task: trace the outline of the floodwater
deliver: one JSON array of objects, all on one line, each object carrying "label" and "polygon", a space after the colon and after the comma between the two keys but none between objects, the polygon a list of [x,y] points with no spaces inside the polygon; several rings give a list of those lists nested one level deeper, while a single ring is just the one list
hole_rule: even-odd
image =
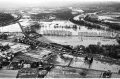
[{"label": "floodwater", "polygon": [[43,36],[48,39],[49,39],[49,40],[59,44],[68,45],[76,46],[79,45],[83,45],[87,47],[88,45],[93,44],[97,44],[99,41],[101,44],[102,45],[114,45],[112,44],[117,45],[118,44],[116,40],[117,39],[110,39],[99,37],[80,37],[76,36],[66,37],[52,36]]},{"label": "floodwater", "polygon": [[[20,27],[17,23],[9,25],[2,27],[0,27],[0,32],[22,32],[22,31]],[[29,21],[25,20],[20,22],[21,24],[21,25],[25,26],[29,25]]]},{"label": "floodwater", "polygon": [[[54,22],[43,22],[39,23],[41,24],[41,27],[35,31],[37,31],[37,33],[42,34],[43,34],[45,38],[53,42],[60,44],[66,45],[70,45],[74,46],[81,45],[87,46],[91,44],[97,44],[99,41],[101,44],[102,45],[118,45],[117,41],[115,40],[117,39],[112,39],[101,37],[89,37],[81,36],[80,33],[82,34],[84,34],[82,33],[87,34],[85,33],[90,34],[93,36],[95,36],[92,34],[96,34],[96,36],[100,34],[101,33],[106,33],[107,35],[110,34],[109,32],[101,30],[93,29],[87,29],[89,28],[82,26],[78,26],[77,24],[77,28],[73,28],[71,27],[75,24],[73,24],[68,21],[69,22],[64,21],[66,22],[62,21],[54,21],[56,22],[52,21]],[[64,31],[68,31],[67,32],[72,34],[67,36],[64,35]],[[59,35],[55,35],[57,34],[57,31]],[[51,35],[48,34],[51,33]],[[68,27],[70,28],[67,28]]]},{"label": "floodwater", "polygon": [[106,31],[94,29],[88,29],[87,27],[83,26],[81,26],[77,25],[77,28],[72,28],[73,25],[76,25],[74,24],[69,21],[54,21],[52,22],[40,22],[41,26],[37,31],[38,33],[43,34],[45,33],[42,33],[46,30],[51,30],[56,31],[54,30],[59,31],[60,30],[72,32],[72,35],[78,35],[79,32],[83,32],[94,33],[98,33],[96,34],[103,33],[108,33]]},{"label": "floodwater", "polygon": [[[87,29],[89,28],[82,26],[78,26],[77,24],[77,28],[72,28],[71,26],[75,25],[74,24],[68,21],[54,21],[52,22],[40,22],[40,24],[42,24],[40,28],[36,30],[38,32],[36,33],[43,34],[43,31],[47,30],[47,31],[51,30],[54,31],[58,31],[64,33],[66,31],[71,33],[71,36],[59,36],[51,35],[53,36],[44,35],[44,40],[57,43],[65,45],[70,45],[74,46],[81,45],[87,46],[91,44],[97,44],[99,42],[103,45],[114,45],[112,44],[116,45],[118,44],[116,40],[117,39],[111,39],[100,37],[88,37],[80,36],[79,33],[86,33],[86,31],[88,35],[88,33],[91,34],[89,33],[93,34],[92,33],[99,35],[101,33],[111,34],[107,32],[102,30],[92,29]],[[1,27],[0,28],[0,32],[22,32],[19,25],[16,23],[17,24],[12,24],[7,26]],[[27,26],[31,23],[27,20],[22,20],[20,21],[21,25],[26,26]],[[57,23],[57,27],[53,27],[56,25]],[[40,40],[40,39],[41,38],[37,39]],[[58,27],[59,26],[61,27]]]}]

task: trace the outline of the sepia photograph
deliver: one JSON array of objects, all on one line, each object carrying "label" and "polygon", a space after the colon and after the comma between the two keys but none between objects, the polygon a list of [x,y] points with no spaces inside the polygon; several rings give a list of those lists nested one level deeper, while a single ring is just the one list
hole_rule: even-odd
[{"label": "sepia photograph", "polygon": [[0,78],[120,78],[120,0],[0,0]]}]

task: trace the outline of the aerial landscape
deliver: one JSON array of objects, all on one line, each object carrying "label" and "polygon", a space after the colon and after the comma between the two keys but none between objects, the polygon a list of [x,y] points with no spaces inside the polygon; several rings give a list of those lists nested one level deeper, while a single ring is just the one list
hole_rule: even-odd
[{"label": "aerial landscape", "polygon": [[84,0],[85,1],[77,0],[21,0],[0,0],[0,78],[120,78],[120,1],[116,0],[90,0],[92,1]]}]

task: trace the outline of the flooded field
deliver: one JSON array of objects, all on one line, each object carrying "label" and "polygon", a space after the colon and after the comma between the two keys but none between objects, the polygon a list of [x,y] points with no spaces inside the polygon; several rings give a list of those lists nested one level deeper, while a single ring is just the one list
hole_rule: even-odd
[{"label": "flooded field", "polygon": [[101,30],[93,29],[88,29],[88,28],[84,26],[80,26],[76,25],[76,28],[74,28],[74,24],[70,23],[71,22],[62,21],[58,22],[59,21],[55,22],[44,22],[46,23],[42,22],[41,25],[41,27],[35,31],[37,31],[37,33],[42,34],[44,35],[45,39],[47,39],[52,42],[54,42],[60,44],[66,45],[70,45],[74,46],[81,45],[87,46],[91,44],[97,44],[99,42],[103,45],[118,45],[117,41],[115,40],[117,39],[113,39],[105,38],[105,37],[109,36],[111,37],[115,35],[115,33],[113,33]]},{"label": "flooded field", "polygon": [[53,42],[60,44],[66,45],[70,45],[74,46],[81,45],[87,46],[91,44],[97,44],[99,42],[103,45],[114,45],[112,44],[118,45],[117,41],[115,40],[117,39],[109,39],[101,37],[86,37],[72,36],[65,37],[53,36],[43,36],[47,39],[48,39]]},{"label": "flooded field", "polygon": [[[117,39],[112,39],[101,37],[97,37],[95,36],[107,35],[105,36],[110,36],[115,35],[115,34],[107,32],[102,30],[92,29],[88,29],[87,27],[81,26],[74,26],[76,25],[68,21],[54,21],[52,22],[42,22],[42,24],[40,28],[36,30],[38,32],[36,33],[42,34],[44,35],[44,39],[45,41],[43,42],[47,41],[60,44],[66,45],[70,45],[74,46],[81,45],[87,46],[91,44],[97,44],[99,42],[103,45],[118,45],[117,41],[115,40]],[[4,27],[0,27],[0,31],[3,32],[21,32],[21,30],[18,24],[17,23],[15,24],[9,25]],[[28,21],[24,21],[24,22],[21,21],[20,23],[24,26],[25,26],[29,25]],[[41,41],[41,38],[43,41],[43,37],[42,37],[37,40]],[[47,33],[46,35],[43,33]]]},{"label": "flooded field", "polygon": [[94,33],[98,33],[96,34],[103,33],[107,33],[107,31],[95,29],[88,29],[88,28],[84,26],[80,26],[72,23],[68,21],[55,21],[51,22],[40,22],[41,27],[38,29],[37,30],[38,33],[43,34],[44,34],[45,30],[49,30],[56,31],[54,30],[59,31],[60,30],[72,32],[72,35],[78,35],[79,32],[83,32]]}]

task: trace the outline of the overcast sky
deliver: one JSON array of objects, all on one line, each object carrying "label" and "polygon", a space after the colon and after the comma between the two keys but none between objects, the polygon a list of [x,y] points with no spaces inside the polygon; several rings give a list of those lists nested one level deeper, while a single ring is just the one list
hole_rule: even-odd
[{"label": "overcast sky", "polygon": [[111,1],[120,2],[120,0],[0,0],[0,7],[3,8],[11,8],[15,7],[13,8],[17,7],[15,8],[19,7],[30,6],[55,6],[64,5],[72,3],[77,3],[75,2],[79,3],[77,2],[81,3],[85,3],[96,2],[100,2]]}]

